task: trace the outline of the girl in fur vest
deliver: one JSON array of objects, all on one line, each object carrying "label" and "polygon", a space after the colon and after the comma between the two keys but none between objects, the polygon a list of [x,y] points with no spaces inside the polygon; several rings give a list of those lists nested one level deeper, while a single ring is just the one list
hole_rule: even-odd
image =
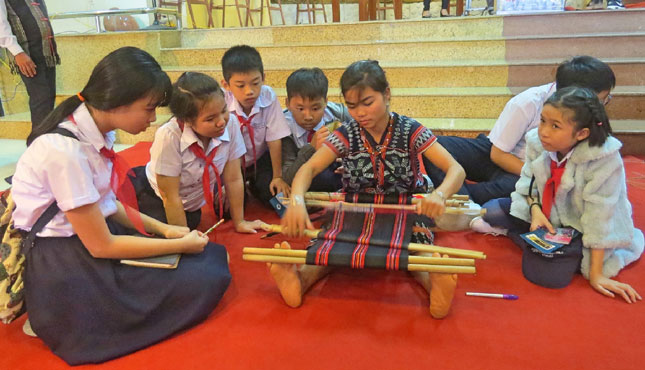
[{"label": "girl in fur vest", "polygon": [[[489,210],[484,220],[491,225],[507,229],[509,237],[523,249],[523,272],[527,279],[539,285],[554,288],[568,286],[576,272],[581,272],[595,290],[609,297],[620,296],[630,304],[642,299],[630,285],[612,279],[623,268],[640,257],[644,246],[643,233],[633,225],[632,208],[627,196],[624,165],[619,152],[622,144],[611,135],[611,128],[603,104],[590,89],[569,86],[558,91],[545,102],[539,127],[526,133],[527,151],[521,176],[511,197],[492,200],[484,206]],[[556,227],[568,227],[579,231],[581,235],[573,239],[569,245],[551,254],[541,254],[521,239],[519,234],[545,227],[552,234]]]}]

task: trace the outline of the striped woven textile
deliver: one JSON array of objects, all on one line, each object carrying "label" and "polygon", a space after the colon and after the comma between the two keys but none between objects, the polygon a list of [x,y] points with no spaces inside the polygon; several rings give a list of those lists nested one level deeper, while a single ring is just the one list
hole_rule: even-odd
[{"label": "striped woven textile", "polygon": [[335,212],[329,227],[320,232],[317,238],[312,241],[307,253],[307,264],[357,268],[355,269],[372,268],[395,270],[407,270],[408,258],[407,246],[410,241],[412,233],[412,226],[417,216],[406,212],[369,212],[365,213],[345,212],[341,209]]},{"label": "striped woven textile", "polygon": [[358,193],[345,193],[345,202],[356,203],[388,204],[411,204],[411,200],[412,198],[411,194],[406,193],[392,194],[380,194]]}]

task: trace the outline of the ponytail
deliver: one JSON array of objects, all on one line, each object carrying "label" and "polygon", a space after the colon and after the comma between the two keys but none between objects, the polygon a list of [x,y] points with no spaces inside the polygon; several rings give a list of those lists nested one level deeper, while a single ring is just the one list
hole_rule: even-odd
[{"label": "ponytail", "polygon": [[27,146],[29,146],[36,138],[53,130],[80,106],[82,102],[76,94],[66,99],[47,115],[39,125],[35,126],[27,139]]}]

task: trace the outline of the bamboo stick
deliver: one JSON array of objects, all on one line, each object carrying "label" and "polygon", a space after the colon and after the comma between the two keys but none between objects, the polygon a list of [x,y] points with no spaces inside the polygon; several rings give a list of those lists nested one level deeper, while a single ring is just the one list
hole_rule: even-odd
[{"label": "bamboo stick", "polygon": [[281,256],[263,255],[247,254],[243,254],[243,260],[247,261],[262,262],[278,263],[291,264],[306,264],[306,259],[301,257],[289,257]]},{"label": "bamboo stick", "polygon": [[421,271],[425,272],[446,273],[476,274],[476,271],[475,267],[467,266],[458,266],[436,265],[428,265],[408,264],[408,271]]},{"label": "bamboo stick", "polygon": [[[463,249],[444,247],[433,245],[429,245],[417,243],[409,243],[407,248],[411,251],[418,252],[435,253],[446,254],[451,256],[468,258],[479,259],[486,259],[486,255],[480,251]],[[261,227],[266,231],[282,233],[282,226],[280,225],[266,224]],[[305,236],[311,238],[316,238],[321,230],[319,229],[307,229],[303,232]]]},{"label": "bamboo stick", "polygon": [[[474,266],[475,263],[474,259],[464,258],[449,258],[422,256],[408,256],[408,262],[414,264],[450,265],[457,266]],[[280,248],[263,248],[245,247],[242,252],[247,255],[265,255],[289,257],[295,257],[306,258],[307,254],[307,250],[278,249]]]},{"label": "bamboo stick", "polygon": [[461,249],[454,248],[444,247],[433,245],[428,245],[416,243],[408,243],[408,250],[416,252],[436,253],[445,254],[452,256],[465,258],[482,259],[486,259],[486,255],[481,251]]},{"label": "bamboo stick", "polygon": [[[345,201],[345,193],[335,192],[336,193],[324,192],[306,192],[304,195],[304,199],[309,200],[334,201]],[[461,202],[469,202],[470,200],[467,195],[454,194],[446,201]],[[428,194],[421,193],[417,193],[412,195],[414,199],[415,198],[423,197]],[[284,204],[290,200],[286,197],[281,197],[280,201]]]},{"label": "bamboo stick", "polygon": [[[434,265],[426,264],[408,264],[408,271],[420,271],[442,273],[459,273],[474,274],[476,271],[475,267],[471,266]],[[295,264],[306,264],[306,258],[298,257],[290,257],[269,255],[249,254],[243,254],[243,260],[247,261],[276,263]]]},{"label": "bamboo stick", "polygon": [[[363,203],[352,203],[340,201],[336,201],[332,202],[328,201],[309,200],[305,201],[307,206],[316,206],[331,209],[338,209],[342,207],[343,211],[364,212],[378,210],[407,211],[405,212],[416,212],[416,205],[381,204]],[[444,214],[462,214],[469,209],[464,208],[446,207]]]}]

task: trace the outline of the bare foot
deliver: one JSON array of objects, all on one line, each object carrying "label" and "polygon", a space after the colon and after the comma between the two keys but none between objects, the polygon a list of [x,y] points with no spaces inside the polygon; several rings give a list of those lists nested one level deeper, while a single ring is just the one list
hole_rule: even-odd
[{"label": "bare foot", "polygon": [[[430,298],[430,314],[436,319],[441,319],[448,315],[451,305],[457,283],[457,274],[435,273],[430,273],[429,276],[431,285]],[[434,253],[432,257],[440,257],[440,253]],[[444,254],[443,258],[447,258],[448,256]]]},{"label": "bare foot", "polygon": [[[302,284],[296,266],[292,264],[273,263],[269,263],[270,272],[285,302],[288,306],[296,308],[300,306],[302,302]],[[275,244],[274,248],[291,249],[289,244],[286,241],[281,244]]]}]

